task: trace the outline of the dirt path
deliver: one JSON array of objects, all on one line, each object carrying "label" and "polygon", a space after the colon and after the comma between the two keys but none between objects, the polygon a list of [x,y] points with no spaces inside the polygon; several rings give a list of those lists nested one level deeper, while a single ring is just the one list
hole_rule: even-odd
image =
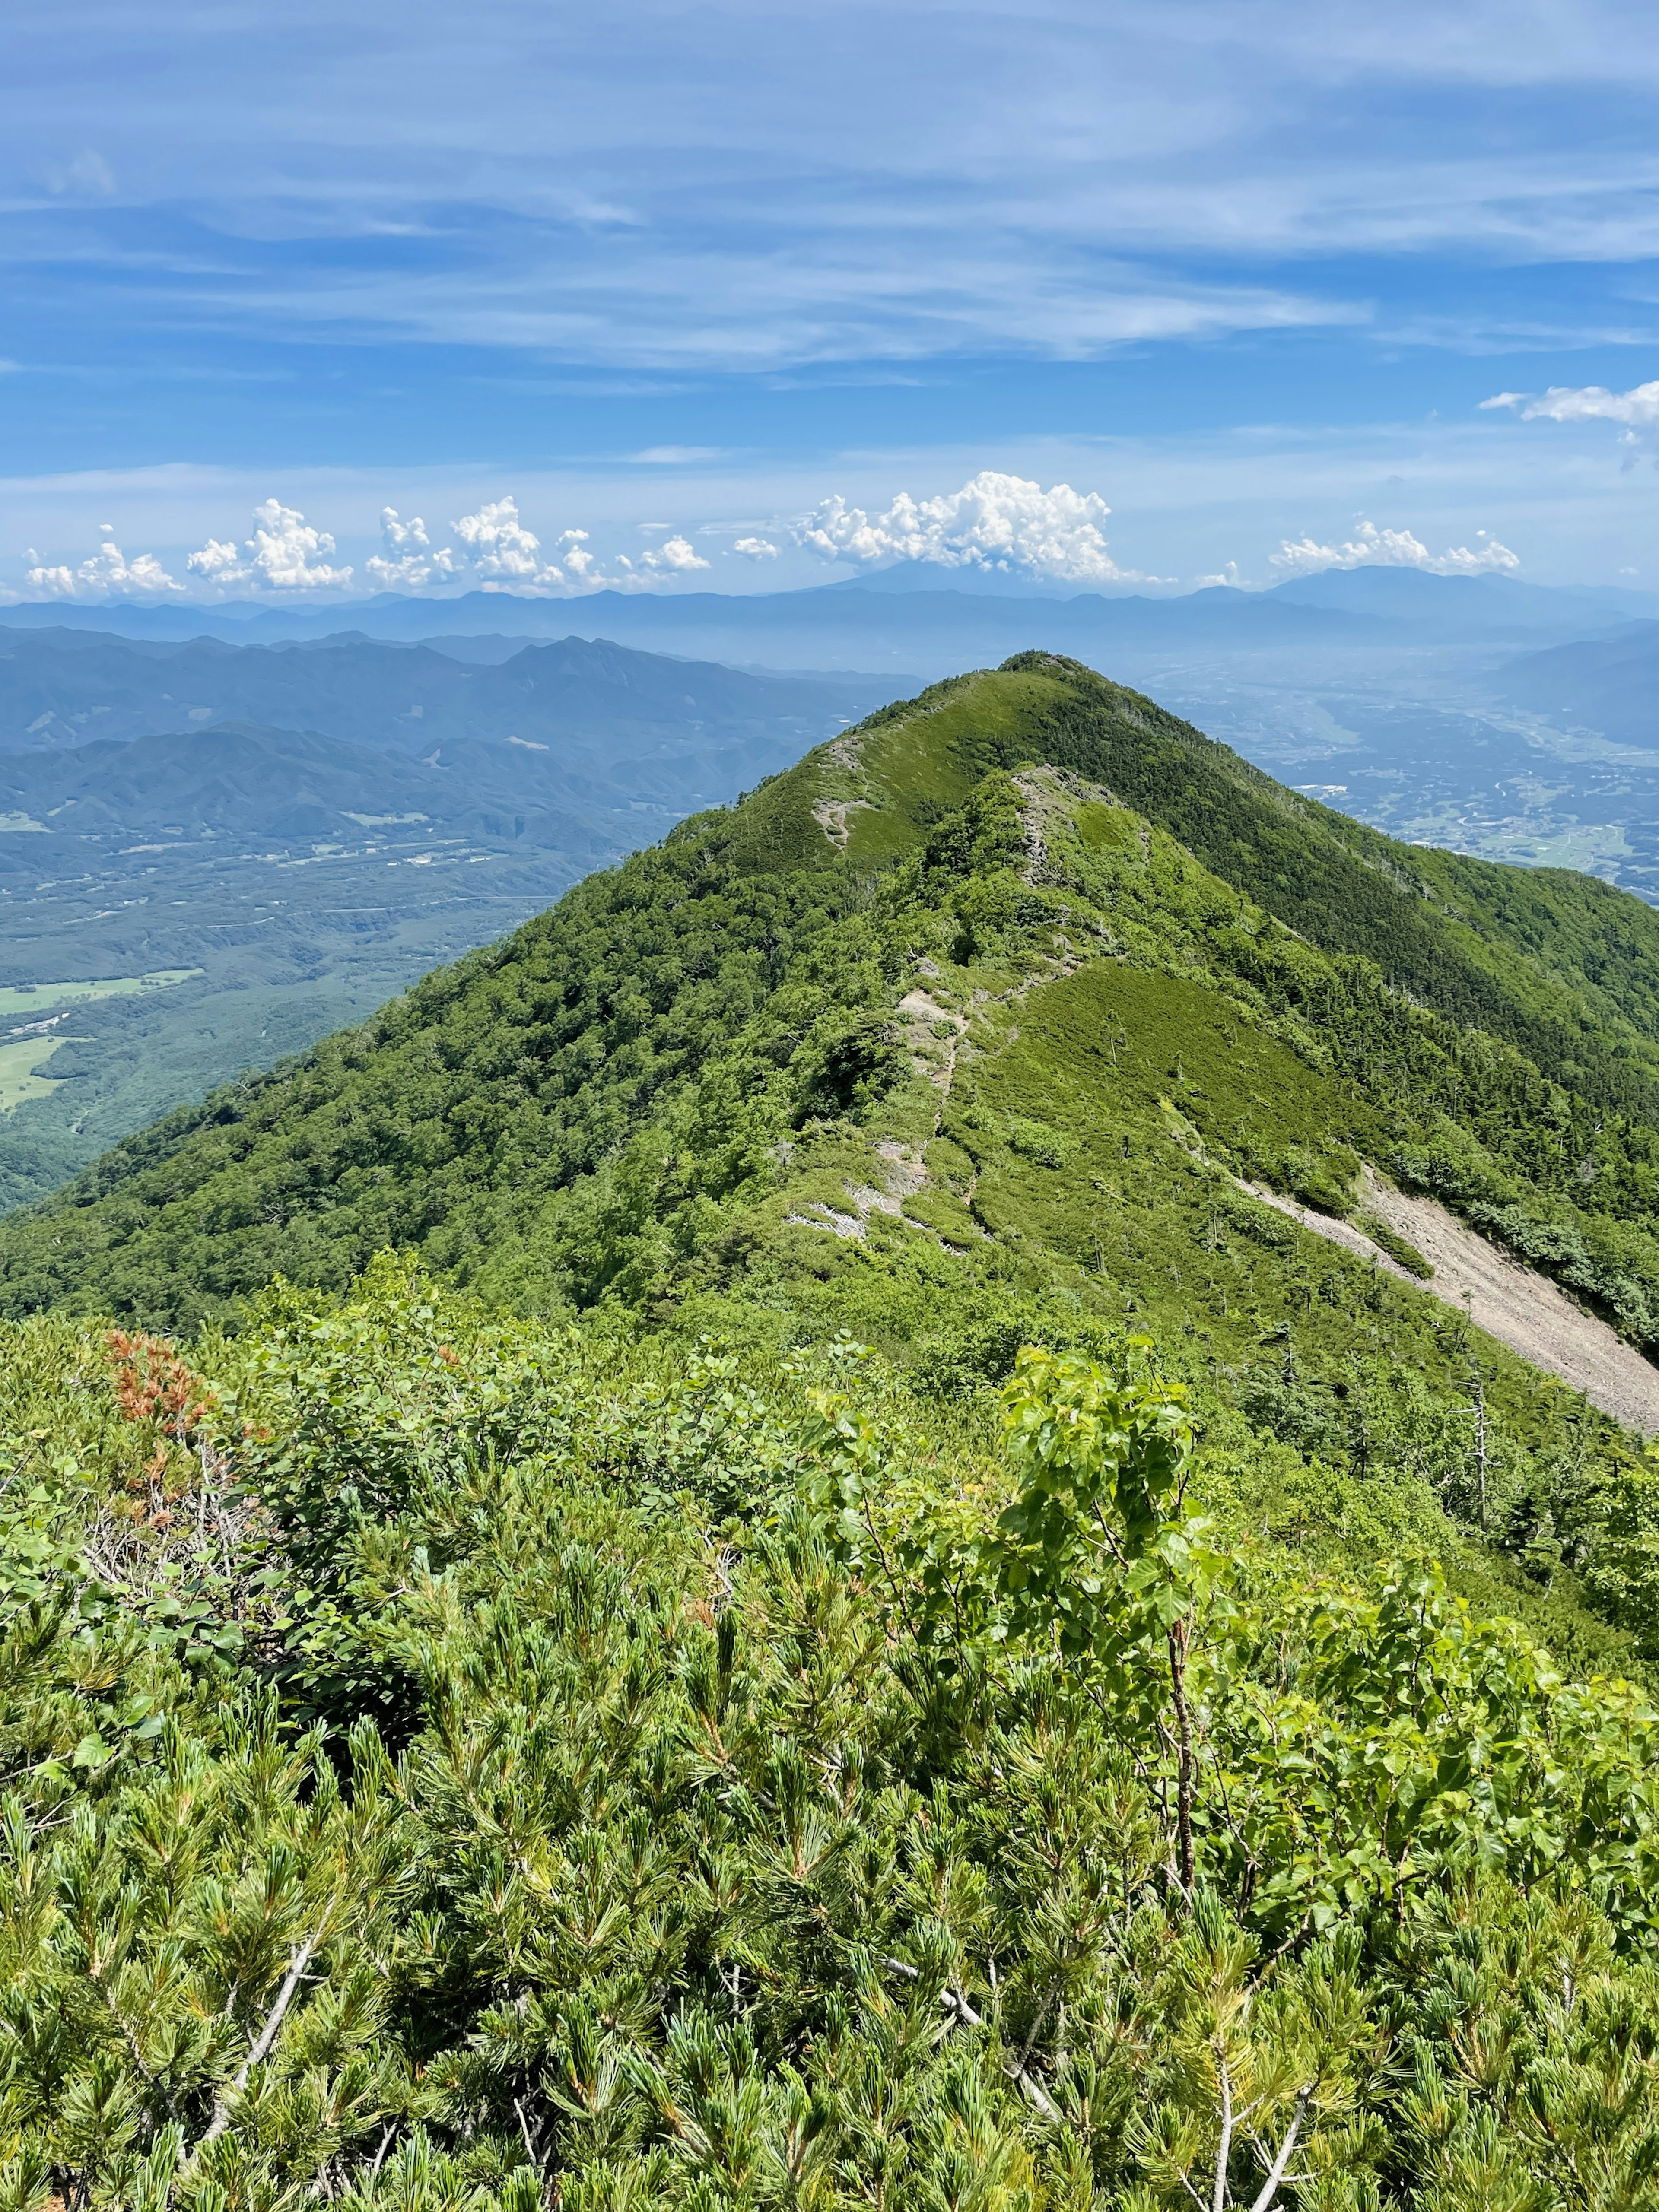
[{"label": "dirt path", "polygon": [[[1552,1373],[1628,1429],[1649,1437],[1659,1434],[1659,1370],[1600,1320],[1575,1305],[1552,1281],[1516,1262],[1431,1199],[1407,1195],[1383,1184],[1366,1171],[1364,1203],[1433,1265],[1436,1273],[1423,1287],[1469,1316],[1474,1324],[1546,1372]],[[1255,1186],[1245,1186],[1256,1196],[1328,1240],[1378,1263],[1402,1280],[1414,1280],[1353,1226]]]}]

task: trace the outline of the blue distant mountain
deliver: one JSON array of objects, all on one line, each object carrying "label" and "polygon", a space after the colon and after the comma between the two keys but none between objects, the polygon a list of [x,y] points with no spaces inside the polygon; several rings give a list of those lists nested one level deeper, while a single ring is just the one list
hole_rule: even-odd
[{"label": "blue distant mountain", "polygon": [[0,628],[95,630],[158,643],[210,637],[228,644],[319,642],[345,632],[392,643],[477,637],[609,639],[639,649],[771,668],[940,672],[1040,645],[1094,662],[1123,649],[1376,641],[1564,642],[1659,613],[1659,597],[1608,587],[1547,587],[1501,577],[1443,577],[1413,569],[1366,567],[1297,579],[1261,592],[1213,586],[1179,596],[1066,589],[990,574],[908,562],[832,585],[779,593],[600,593],[558,599],[476,591],[446,599],[386,594],[343,605],[100,606],[21,605],[0,611]]},{"label": "blue distant mountain", "polygon": [[1633,623],[1607,638],[1572,643],[1526,656],[1509,665],[1499,680],[1500,693],[1516,704],[1569,729],[1589,730],[1626,744],[1659,748],[1659,621]]},{"label": "blue distant mountain", "polygon": [[1330,569],[1277,586],[1269,596],[1282,601],[1431,627],[1437,631],[1457,626],[1476,628],[1486,634],[1501,628],[1530,635],[1540,625],[1551,630],[1606,629],[1614,623],[1659,617],[1659,595],[1607,586],[1547,587],[1503,575],[1444,576],[1413,568],[1367,565],[1350,569]]}]

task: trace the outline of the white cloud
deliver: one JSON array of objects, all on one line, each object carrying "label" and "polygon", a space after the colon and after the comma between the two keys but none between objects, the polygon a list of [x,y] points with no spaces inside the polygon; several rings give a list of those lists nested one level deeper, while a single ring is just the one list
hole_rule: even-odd
[{"label": "white cloud", "polygon": [[950,568],[980,568],[1079,583],[1127,580],[1136,575],[1112,560],[1100,526],[1111,510],[1096,494],[1079,494],[1063,483],[1045,492],[1037,482],[983,470],[957,492],[919,501],[905,492],[874,520],[836,494],[805,518],[793,532],[798,543],[829,557],[868,563],[927,560]]},{"label": "white cloud", "polygon": [[27,588],[47,598],[74,598],[76,594],[76,578],[74,570],[66,565],[46,566],[41,563],[34,550],[31,547],[26,557],[30,564],[26,571],[24,581]]},{"label": "white cloud", "polygon": [[114,541],[112,526],[101,525],[103,542],[94,555],[73,570],[66,565],[44,566],[31,549],[24,581],[27,590],[52,598],[153,597],[163,593],[181,592],[183,587],[152,554],[141,554],[129,561]]},{"label": "white cloud", "polygon": [[708,561],[697,554],[689,541],[680,535],[668,538],[660,547],[647,552],[641,557],[641,567],[660,573],[684,573],[708,569],[711,565]]},{"label": "white cloud", "polygon": [[756,536],[746,536],[737,539],[731,550],[749,559],[757,562],[778,558],[780,548],[768,539]]},{"label": "white cloud", "polygon": [[[934,0],[765,10],[745,3],[589,11],[581,37],[550,52],[538,9],[378,10],[357,0],[231,11],[246,36],[179,39],[177,27],[222,11],[97,3],[72,20],[115,28],[76,40],[52,8],[21,9],[9,27],[32,41],[11,136],[42,166],[79,146],[91,112],[114,171],[164,208],[246,207],[231,267],[166,296],[173,317],[283,333],[303,313],[405,339],[412,325],[456,338],[458,312],[501,344],[617,358],[718,356],[736,368],[785,356],[891,359],[952,348],[1044,347],[1073,360],[1110,325],[1132,337],[1147,316],[1329,318],[1341,300],[1277,301],[1257,286],[1203,283],[1187,270],[1416,250],[1534,269],[1528,291],[1550,292],[1547,259],[1626,264],[1653,248],[1652,163],[1629,133],[1632,106],[1659,74],[1659,52],[1635,0],[1466,0],[1465,6],[1188,3],[939,9]],[[346,265],[319,246],[345,223],[364,244]],[[624,208],[574,176],[627,181]],[[442,254],[410,250],[421,233],[449,240]],[[246,270],[266,240],[263,283]]]},{"label": "white cloud", "polygon": [[349,586],[354,572],[349,565],[333,567],[324,557],[336,550],[333,536],[307,524],[303,514],[270,496],[253,510],[254,532],[240,552],[234,544],[212,538],[187,559],[187,568],[207,583],[222,588],[234,586],[269,586],[283,592]]},{"label": "white cloud", "polygon": [[1523,420],[1547,419],[1559,422],[1605,420],[1638,429],[1659,426],[1659,380],[1651,380],[1620,394],[1600,386],[1583,387],[1551,387],[1540,396],[1504,392],[1480,404],[1483,410],[1515,408]]},{"label": "white cloud", "polygon": [[384,588],[421,589],[432,582],[447,580],[457,574],[459,563],[453,547],[432,548],[422,519],[417,516],[403,523],[396,508],[386,506],[380,514],[382,554],[370,557],[365,565],[367,575]]},{"label": "white cloud", "polygon": [[589,580],[593,570],[593,556],[585,550],[589,533],[583,530],[573,528],[563,532],[558,542],[561,550],[561,557],[568,574],[579,583]]},{"label": "white cloud", "polygon": [[1356,538],[1337,544],[1321,544],[1310,535],[1298,541],[1283,541],[1280,550],[1270,556],[1271,566],[1292,577],[1320,573],[1334,568],[1349,569],[1369,565],[1411,568],[1442,575],[1467,575],[1512,572],[1521,566],[1517,555],[1483,531],[1476,535],[1486,542],[1473,549],[1464,545],[1435,555],[1408,530],[1379,529],[1367,519],[1359,525]]},{"label": "white cloud", "polygon": [[514,495],[509,495],[497,501],[483,502],[477,511],[457,520],[451,525],[467,548],[473,571],[486,580],[537,586],[565,582],[565,576],[557,566],[541,562],[539,539],[522,524]]}]

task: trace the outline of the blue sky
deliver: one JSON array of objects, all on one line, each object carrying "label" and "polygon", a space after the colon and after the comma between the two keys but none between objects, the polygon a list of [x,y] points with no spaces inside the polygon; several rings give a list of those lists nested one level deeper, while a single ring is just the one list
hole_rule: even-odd
[{"label": "blue sky", "polygon": [[[1259,584],[1334,556],[1508,568],[1537,580],[1658,582],[1659,302],[1659,46],[1636,6],[1218,0],[684,4],[314,0],[85,0],[13,21],[0,136],[0,586],[15,595],[337,596],[393,580],[427,586],[778,588],[915,554],[1012,565],[1076,586],[1230,574]],[[426,545],[380,533],[385,507],[424,518]]]}]

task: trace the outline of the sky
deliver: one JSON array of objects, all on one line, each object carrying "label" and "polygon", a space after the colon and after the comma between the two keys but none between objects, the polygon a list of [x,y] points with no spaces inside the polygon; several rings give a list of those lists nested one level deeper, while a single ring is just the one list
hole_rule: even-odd
[{"label": "sky", "polygon": [[920,559],[1073,589],[1182,591],[1372,562],[1659,589],[1659,53],[1649,12],[1619,0],[612,0],[603,9],[558,1],[82,0],[11,21],[0,112],[0,597],[329,599],[378,591],[781,590]]}]

